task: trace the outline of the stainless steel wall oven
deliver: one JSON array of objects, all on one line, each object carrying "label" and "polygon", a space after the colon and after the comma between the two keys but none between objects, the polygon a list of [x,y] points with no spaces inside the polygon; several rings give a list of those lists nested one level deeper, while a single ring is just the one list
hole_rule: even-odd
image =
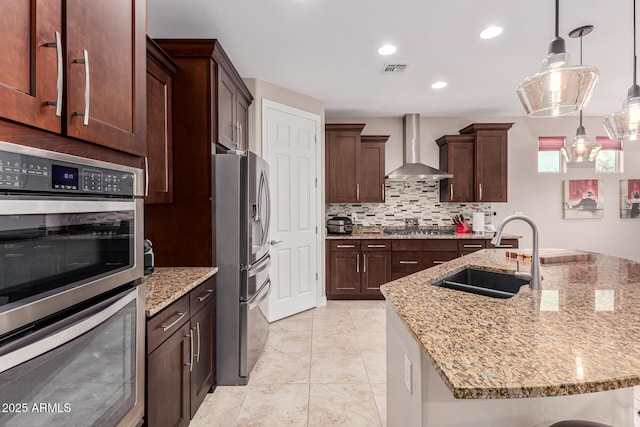
[{"label": "stainless steel wall oven", "polygon": [[142,419],[144,408],[144,290],[139,281],[143,274],[143,211],[142,170],[114,164],[0,142],[0,406],[0,425],[23,426],[48,425],[102,426],[137,425]]}]

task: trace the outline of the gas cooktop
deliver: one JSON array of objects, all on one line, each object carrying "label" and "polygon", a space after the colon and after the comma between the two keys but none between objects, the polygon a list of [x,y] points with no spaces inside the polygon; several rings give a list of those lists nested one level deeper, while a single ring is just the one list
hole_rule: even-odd
[{"label": "gas cooktop", "polygon": [[453,235],[457,233],[453,230],[429,229],[384,229],[383,232],[390,235]]}]

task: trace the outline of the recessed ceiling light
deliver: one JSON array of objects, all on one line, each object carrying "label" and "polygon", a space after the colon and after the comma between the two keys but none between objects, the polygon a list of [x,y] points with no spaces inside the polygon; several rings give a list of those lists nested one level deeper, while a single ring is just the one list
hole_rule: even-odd
[{"label": "recessed ceiling light", "polygon": [[384,45],[378,49],[378,53],[381,55],[390,55],[396,52],[397,51],[397,47],[393,45],[389,44]]},{"label": "recessed ceiling light", "polygon": [[443,88],[447,86],[447,83],[443,81],[439,81],[434,83],[430,86],[434,89],[439,89]]},{"label": "recessed ceiling light", "polygon": [[485,39],[490,39],[496,37],[501,34],[503,30],[502,27],[496,26],[491,26],[489,27],[488,27],[480,33],[480,38]]}]

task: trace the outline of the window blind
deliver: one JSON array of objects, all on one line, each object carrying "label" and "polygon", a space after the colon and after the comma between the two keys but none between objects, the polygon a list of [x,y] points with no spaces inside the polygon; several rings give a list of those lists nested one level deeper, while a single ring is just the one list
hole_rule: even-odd
[{"label": "window blind", "polygon": [[602,149],[600,150],[611,150],[622,151],[622,141],[616,140],[612,140],[609,138],[605,136],[597,136],[596,139],[597,142],[602,145]]},{"label": "window blind", "polygon": [[545,136],[538,138],[538,151],[558,151],[564,146],[565,142],[565,136]]}]

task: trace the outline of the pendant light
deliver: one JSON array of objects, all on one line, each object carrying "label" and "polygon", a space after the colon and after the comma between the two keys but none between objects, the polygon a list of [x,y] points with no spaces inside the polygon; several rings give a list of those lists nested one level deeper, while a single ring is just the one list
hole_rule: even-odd
[{"label": "pendant light", "polygon": [[633,64],[633,84],[628,91],[627,97],[623,103],[621,111],[612,114],[603,120],[604,127],[611,140],[636,141],[640,140],[640,86],[636,83],[637,65],[636,42],[636,7],[635,0],[633,0],[633,47],[634,51]]},{"label": "pendant light", "polygon": [[[568,165],[592,164],[603,145],[591,142],[582,123],[582,110],[580,110],[579,117],[579,125],[572,143],[561,148],[561,151]],[[594,28],[592,25],[586,25],[573,30],[568,34],[572,38],[580,38],[580,64],[582,67],[582,37],[592,32]]]},{"label": "pendant light", "polygon": [[580,110],[588,103],[599,76],[598,70],[592,66],[572,66],[570,55],[566,52],[565,41],[559,35],[559,0],[555,0],[555,38],[549,43],[548,56],[543,60],[541,70],[538,74],[527,78],[518,86],[517,93],[527,114],[532,117],[553,117],[573,113]]}]

